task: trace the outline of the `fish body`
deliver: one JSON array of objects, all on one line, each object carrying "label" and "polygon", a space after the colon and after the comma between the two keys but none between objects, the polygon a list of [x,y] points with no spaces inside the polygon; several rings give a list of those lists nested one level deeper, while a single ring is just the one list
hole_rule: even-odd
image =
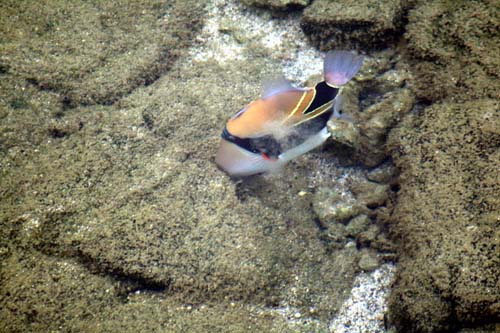
[{"label": "fish body", "polygon": [[340,94],[342,85],[346,83],[357,73],[363,62],[363,57],[347,51],[335,51],[327,54],[324,65],[325,80],[312,87],[302,89],[293,87],[288,81],[282,80],[272,82],[265,90],[263,97],[252,102],[229,119],[223,131],[221,143],[216,158],[217,165],[231,176],[247,176],[279,169],[289,161],[321,145],[329,136],[326,124],[331,117],[341,108]]}]

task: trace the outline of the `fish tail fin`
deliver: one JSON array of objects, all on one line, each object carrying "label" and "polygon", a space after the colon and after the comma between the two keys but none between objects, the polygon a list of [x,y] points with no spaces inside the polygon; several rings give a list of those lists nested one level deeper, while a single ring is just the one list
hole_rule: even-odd
[{"label": "fish tail fin", "polygon": [[325,81],[329,84],[337,87],[345,84],[354,77],[362,66],[364,58],[364,56],[355,54],[354,52],[340,50],[342,51],[332,51],[327,53],[324,63],[324,69]]}]

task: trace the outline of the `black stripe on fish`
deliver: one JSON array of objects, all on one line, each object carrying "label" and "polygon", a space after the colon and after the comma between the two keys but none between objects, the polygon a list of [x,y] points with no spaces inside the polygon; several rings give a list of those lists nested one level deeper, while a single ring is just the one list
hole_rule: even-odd
[{"label": "black stripe on fish", "polygon": [[307,114],[312,112],[322,106],[333,100],[337,96],[339,89],[328,85],[325,81],[318,83],[314,88],[316,91],[315,97],[306,110],[303,111],[303,114]]},{"label": "black stripe on fish", "polygon": [[273,136],[269,135],[264,136],[256,138],[242,138],[232,135],[227,129],[227,127],[225,127],[222,133],[221,137],[226,140],[235,144],[241,148],[253,153],[258,154],[265,154],[267,157],[274,158],[278,157],[282,152],[281,145]]}]

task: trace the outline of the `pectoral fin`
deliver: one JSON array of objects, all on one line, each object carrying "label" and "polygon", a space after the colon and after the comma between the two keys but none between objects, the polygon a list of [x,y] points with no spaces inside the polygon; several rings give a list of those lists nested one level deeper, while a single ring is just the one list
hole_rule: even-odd
[{"label": "pectoral fin", "polygon": [[304,154],[317,147],[323,144],[330,135],[329,130],[325,127],[316,134],[311,136],[302,143],[297,146],[290,149],[279,155],[278,159],[284,163],[294,159],[299,156]]}]

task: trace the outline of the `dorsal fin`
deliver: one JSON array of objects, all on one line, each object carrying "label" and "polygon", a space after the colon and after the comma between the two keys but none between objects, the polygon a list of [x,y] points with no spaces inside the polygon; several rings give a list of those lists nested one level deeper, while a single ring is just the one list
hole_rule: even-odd
[{"label": "dorsal fin", "polygon": [[264,81],[263,84],[263,90],[262,99],[265,99],[277,94],[288,91],[296,91],[301,89],[299,89],[294,87],[289,80],[288,80],[283,77],[277,77],[279,78],[269,79]]}]

